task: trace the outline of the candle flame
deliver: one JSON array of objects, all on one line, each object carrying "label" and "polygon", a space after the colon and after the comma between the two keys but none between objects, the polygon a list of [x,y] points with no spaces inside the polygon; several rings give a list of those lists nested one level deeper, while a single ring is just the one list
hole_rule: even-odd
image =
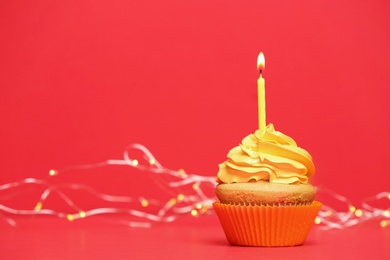
[{"label": "candle flame", "polygon": [[265,58],[263,53],[261,51],[260,53],[257,60],[257,69],[261,71],[264,70],[265,66]]}]

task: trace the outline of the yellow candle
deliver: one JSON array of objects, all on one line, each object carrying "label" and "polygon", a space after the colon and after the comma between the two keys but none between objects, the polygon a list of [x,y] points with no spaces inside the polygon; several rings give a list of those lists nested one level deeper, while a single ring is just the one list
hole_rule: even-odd
[{"label": "yellow candle", "polygon": [[260,75],[257,82],[258,86],[258,108],[259,130],[264,131],[265,131],[266,127],[266,116],[265,107],[266,109],[265,100],[265,81],[263,77],[262,78],[262,73],[265,67],[265,59],[263,53],[261,52],[258,57],[257,62],[257,69],[259,70],[260,74]]}]

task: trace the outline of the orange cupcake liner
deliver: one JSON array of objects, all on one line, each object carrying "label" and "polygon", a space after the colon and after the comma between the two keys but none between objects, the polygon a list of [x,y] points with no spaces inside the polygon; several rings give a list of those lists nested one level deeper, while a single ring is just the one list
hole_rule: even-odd
[{"label": "orange cupcake liner", "polygon": [[278,246],[293,246],[300,245],[304,243],[318,213],[322,205],[319,201],[314,201],[311,205],[291,206],[250,206],[225,204],[218,202],[214,202],[213,205],[229,243],[234,245],[251,246],[263,246],[267,247]]}]

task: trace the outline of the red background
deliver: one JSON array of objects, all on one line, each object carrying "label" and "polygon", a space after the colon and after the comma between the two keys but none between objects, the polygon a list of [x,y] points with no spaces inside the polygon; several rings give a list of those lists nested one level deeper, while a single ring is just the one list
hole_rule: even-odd
[{"label": "red background", "polygon": [[[28,177],[44,178],[50,169],[120,158],[125,147],[132,143],[140,143],[149,148],[163,165],[172,169],[184,168],[187,172],[210,176],[214,176],[229,150],[257,128],[257,79],[256,60],[259,52],[263,50],[266,60],[264,75],[266,82],[267,121],[275,124],[276,129],[292,137],[313,156],[317,168],[313,184],[334,190],[358,203],[364,198],[389,189],[388,154],[390,125],[389,117],[390,3],[386,1],[232,1],[1,1],[0,6],[0,184]],[[148,183],[144,181],[136,187],[130,186],[138,176],[121,167],[108,167],[99,175],[81,173],[73,176],[75,182],[85,182],[111,193],[121,190],[130,195],[139,188],[147,191]],[[160,190],[148,190],[156,196]]]}]

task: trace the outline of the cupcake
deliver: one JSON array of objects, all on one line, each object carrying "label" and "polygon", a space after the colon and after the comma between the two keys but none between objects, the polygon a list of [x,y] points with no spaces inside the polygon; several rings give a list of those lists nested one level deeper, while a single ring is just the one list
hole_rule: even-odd
[{"label": "cupcake", "polygon": [[273,124],[268,124],[243,139],[240,145],[231,149],[227,155],[228,159],[219,165],[219,170],[217,177],[216,195],[219,201],[212,204],[220,221],[228,242],[234,245],[251,246],[293,246],[303,244],[320,209],[323,204],[315,200],[316,189],[309,183],[309,178],[314,174],[315,168],[310,154],[305,150],[299,147],[291,137],[275,130]]}]

